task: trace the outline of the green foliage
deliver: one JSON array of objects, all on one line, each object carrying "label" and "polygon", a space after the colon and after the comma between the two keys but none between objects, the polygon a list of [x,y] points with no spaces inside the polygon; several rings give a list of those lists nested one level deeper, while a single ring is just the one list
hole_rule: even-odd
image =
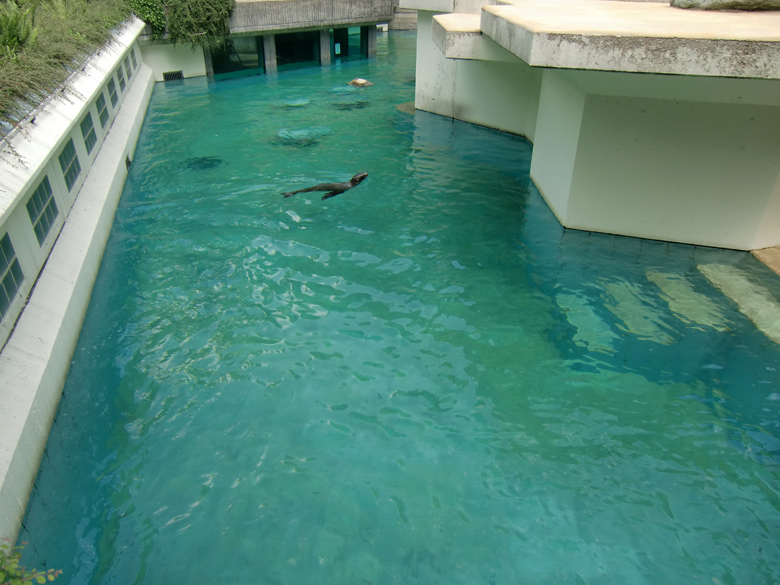
[{"label": "green foliage", "polygon": [[12,0],[6,0],[6,2],[0,5],[0,51],[4,52],[6,56],[14,56],[24,45],[34,43],[38,32],[33,23],[34,11],[35,6],[30,6],[25,9]]},{"label": "green foliage", "polygon": [[51,569],[47,571],[28,570],[20,564],[21,560],[21,551],[25,546],[14,547],[8,541],[0,545],[0,585],[32,585],[35,583],[42,585],[48,581],[52,581],[61,574],[61,570],[55,570]]},{"label": "green foliage", "polygon": [[152,38],[161,38],[165,32],[165,13],[161,0],[129,0],[130,6],[137,16],[143,20],[152,27]]},{"label": "green foliage", "polygon": [[0,136],[4,135],[36,106],[59,88],[71,73],[79,68],[87,57],[102,46],[110,37],[113,31],[134,12],[151,26],[155,38],[167,37],[174,44],[195,44],[214,50],[224,47],[229,31],[229,19],[235,5],[235,0],[0,0]]},{"label": "green foliage", "polygon": [[210,49],[218,49],[224,47],[229,34],[229,20],[235,5],[235,0],[167,0],[166,4],[168,20],[168,39],[175,44],[181,43],[205,46]]},{"label": "green foliage", "polygon": [[166,38],[174,44],[188,44],[199,45],[212,49],[224,48],[229,32],[229,20],[235,5],[235,0],[128,0],[133,11],[148,24],[152,26],[152,38]]},{"label": "green foliage", "polygon": [[36,4],[30,4],[25,10],[30,10],[37,34],[36,41],[32,43],[30,38],[12,54],[0,48],[0,124],[0,135],[5,134],[10,126],[14,126],[35,106],[60,87],[70,74],[79,68],[86,58],[103,45],[110,37],[112,32],[130,16],[130,9],[125,0],[36,0]]}]

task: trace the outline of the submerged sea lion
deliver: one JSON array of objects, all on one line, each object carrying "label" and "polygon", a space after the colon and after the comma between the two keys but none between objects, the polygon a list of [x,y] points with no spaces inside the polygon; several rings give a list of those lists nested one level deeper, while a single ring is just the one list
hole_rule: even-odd
[{"label": "submerged sea lion", "polygon": [[346,84],[351,86],[360,87],[369,87],[374,85],[374,83],[362,78],[356,78]]},{"label": "submerged sea lion", "polygon": [[349,182],[335,183],[325,183],[319,184],[306,188],[290,192],[283,193],[284,197],[290,197],[295,194],[303,192],[324,191],[328,192],[320,199],[324,200],[342,193],[358,185],[367,178],[368,173],[358,173],[351,178]]},{"label": "submerged sea lion", "polygon": [[184,160],[181,164],[183,166],[188,170],[193,171],[203,171],[216,169],[221,166],[224,162],[220,157],[214,156],[205,156],[203,157],[191,157]]},{"label": "submerged sea lion", "polygon": [[285,128],[279,131],[276,136],[276,140],[280,143],[286,146],[297,147],[307,147],[315,145],[323,138],[334,133],[329,127],[317,126],[319,127],[311,127],[296,129]]}]

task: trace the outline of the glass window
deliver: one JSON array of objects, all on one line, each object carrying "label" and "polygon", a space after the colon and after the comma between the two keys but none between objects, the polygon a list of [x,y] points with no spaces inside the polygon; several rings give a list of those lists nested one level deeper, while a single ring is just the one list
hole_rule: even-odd
[{"label": "glass window", "polygon": [[120,91],[124,91],[126,84],[123,65],[122,67],[121,63],[117,71],[117,77],[119,81]]},{"label": "glass window", "polygon": [[0,318],[4,318],[15,296],[22,284],[24,277],[9,236],[6,233],[0,240]]},{"label": "glass window", "polygon": [[97,141],[96,135],[91,115],[91,113],[87,113],[87,114],[80,124],[82,134],[87,152],[90,154]]},{"label": "glass window", "polygon": [[137,63],[135,53],[135,49],[131,47],[130,55],[132,63],[133,69],[137,69]]},{"label": "glass window", "polygon": [[129,78],[129,74],[133,71],[133,68],[131,68],[130,60],[129,56],[126,56],[124,60],[124,65],[125,69],[128,74]]},{"label": "glass window", "polygon": [[75,183],[79,175],[81,170],[74,144],[72,139],[70,139],[59,156],[59,161],[68,190],[70,191]]},{"label": "glass window", "polygon": [[28,213],[34,229],[39,245],[42,245],[54,222],[58,215],[58,208],[54,199],[48,176],[45,176],[38,187],[33,193],[28,201],[27,206]]},{"label": "glass window", "polygon": [[96,102],[96,106],[98,111],[101,128],[105,129],[106,124],[108,120],[109,116],[105,99],[102,89]]},{"label": "glass window", "polygon": [[116,87],[113,77],[108,83],[107,87],[109,93],[109,97],[113,107],[117,106],[118,99]]}]

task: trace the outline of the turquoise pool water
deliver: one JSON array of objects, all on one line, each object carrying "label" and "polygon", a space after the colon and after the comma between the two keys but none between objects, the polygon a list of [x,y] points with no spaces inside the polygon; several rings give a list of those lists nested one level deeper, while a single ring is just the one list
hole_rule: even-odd
[{"label": "turquoise pool water", "polygon": [[[778,278],[747,254],[561,230],[528,178],[531,146],[522,139],[423,113],[408,115],[395,106],[413,99],[414,36],[379,36],[379,59],[260,77],[156,88],[20,539],[29,542],[24,561],[40,567],[65,569],[61,583],[454,584],[752,584],[776,582],[780,571],[780,374]],[[318,193],[280,194],[322,181],[344,181],[360,170],[370,173],[366,183],[324,202]],[[377,85],[349,92],[345,83],[358,76]]]}]

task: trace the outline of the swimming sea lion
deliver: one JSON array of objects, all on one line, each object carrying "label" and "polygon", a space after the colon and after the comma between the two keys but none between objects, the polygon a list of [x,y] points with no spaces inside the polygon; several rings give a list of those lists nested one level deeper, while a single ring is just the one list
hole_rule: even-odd
[{"label": "swimming sea lion", "polygon": [[324,200],[342,193],[358,185],[367,178],[368,173],[358,173],[351,178],[349,182],[335,183],[328,183],[318,184],[311,187],[289,192],[283,193],[284,197],[290,197],[295,194],[303,192],[324,191],[328,192],[320,199]]}]

